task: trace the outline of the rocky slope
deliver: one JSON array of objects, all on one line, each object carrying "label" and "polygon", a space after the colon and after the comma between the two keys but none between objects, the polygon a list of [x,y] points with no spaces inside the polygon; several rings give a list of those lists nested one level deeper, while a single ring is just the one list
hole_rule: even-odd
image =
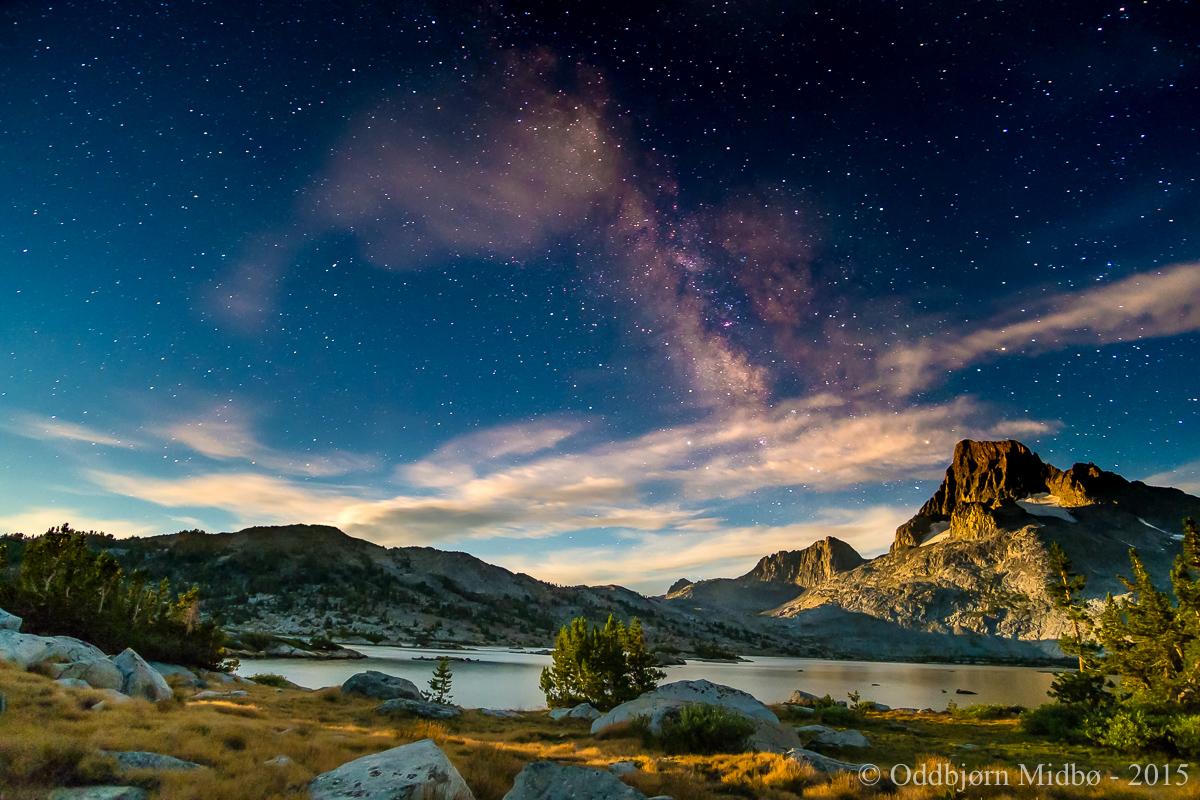
[{"label": "rocky slope", "polygon": [[801,550],[780,551],[762,558],[751,571],[737,578],[703,580],[695,583],[682,579],[672,585],[665,598],[667,602],[682,607],[734,610],[744,612],[762,612],[794,598],[806,589],[822,584],[837,575],[863,564],[864,560],[849,544],[833,537],[826,537]]},{"label": "rocky slope", "polygon": [[1124,590],[1118,576],[1129,572],[1128,550],[1135,547],[1153,574],[1163,581],[1179,548],[1178,537],[1183,517],[1200,515],[1200,500],[1175,489],[1149,487],[1086,463],[1063,470],[1047,464],[1018,441],[980,442],[960,441],[940,488],[910,521],[899,528],[889,553],[810,588],[769,614],[793,620],[798,630],[813,634],[827,628],[830,614],[860,614],[890,625],[895,639],[907,632],[984,635],[1052,653],[1064,623],[1053,609],[1043,587],[1049,543],[1059,542],[1088,581],[1088,594],[1095,599]]},{"label": "rocky slope", "polygon": [[610,613],[640,617],[657,644],[691,653],[698,645],[718,645],[744,651],[778,650],[788,646],[782,631],[765,619],[746,625],[702,616],[620,587],[560,587],[492,565],[465,553],[422,547],[384,548],[327,526],[294,525],[251,528],[232,533],[210,534],[196,531],[155,537],[98,541],[128,568],[141,569],[154,579],[168,577],[175,585],[199,584],[205,611],[218,615],[234,630],[255,630],[296,637],[324,636],[354,640],[379,638],[398,642],[481,643],[545,647],[561,624],[579,614],[601,619]]}]

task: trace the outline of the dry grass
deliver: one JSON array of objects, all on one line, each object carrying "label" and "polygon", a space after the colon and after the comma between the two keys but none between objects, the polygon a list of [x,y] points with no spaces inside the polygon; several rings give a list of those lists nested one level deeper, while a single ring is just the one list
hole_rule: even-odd
[{"label": "dry grass", "polygon": [[[145,786],[157,800],[271,800],[303,797],[310,778],[362,755],[428,737],[445,750],[480,800],[501,800],[525,763],[543,759],[602,767],[619,760],[634,760],[642,770],[626,779],[649,796],[666,793],[677,800],[708,800],[733,797],[779,800],[855,798],[922,800],[952,796],[943,789],[904,788],[888,794],[863,789],[854,775],[831,779],[778,755],[762,754],[671,757],[646,751],[640,736],[628,730],[600,739],[588,735],[588,725],[573,720],[555,724],[542,714],[500,720],[471,711],[450,722],[400,721],[373,714],[374,701],[342,696],[337,690],[314,692],[257,686],[244,699],[185,702],[190,690],[177,689],[177,701],[156,705],[139,700],[91,711],[100,693],[64,689],[45,677],[0,664],[0,690],[8,696],[9,711],[0,718],[0,799],[5,800],[42,800],[50,787],[111,781],[115,778],[113,762],[98,755],[99,750],[149,750],[205,764],[207,768],[193,772],[124,774],[120,782]],[[1109,798],[1182,800],[1196,796],[1194,785],[1170,790],[1133,789],[1107,781],[1095,789],[1053,791],[1017,788],[1015,763],[1070,760],[1110,769],[1122,759],[1091,752],[1067,752],[1059,745],[1023,738],[1011,721],[975,721],[894,713],[870,716],[862,725],[876,746],[854,760],[876,761],[886,768],[893,763],[935,763],[939,753],[954,753],[953,742],[980,743],[980,750],[953,756],[954,763],[1010,767],[1014,788],[971,790],[971,798],[1051,798],[1058,800]],[[271,766],[263,763],[281,754],[293,759],[290,766]]]}]

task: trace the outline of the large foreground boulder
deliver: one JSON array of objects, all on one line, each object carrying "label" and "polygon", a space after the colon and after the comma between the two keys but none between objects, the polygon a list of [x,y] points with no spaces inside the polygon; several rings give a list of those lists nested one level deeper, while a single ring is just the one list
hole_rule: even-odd
[{"label": "large foreground boulder", "polygon": [[462,711],[457,707],[421,700],[412,700],[405,698],[394,698],[381,704],[375,709],[376,713],[388,715],[414,716],[427,719],[448,719],[458,717]]},{"label": "large foreground boulder", "polygon": [[0,608],[0,630],[19,631],[22,622],[22,618],[12,614]]},{"label": "large foreground boulder", "polygon": [[100,658],[105,658],[105,653],[92,645],[75,638],[66,636],[42,636],[21,633],[10,629],[0,630],[0,660],[7,661],[25,669],[40,662],[70,662]]},{"label": "large foreground boulder", "polygon": [[619,705],[595,720],[591,727],[591,733],[595,735],[617,725],[629,723],[639,717],[646,717],[652,721],[651,734],[659,733],[653,727],[653,719],[666,709],[695,704],[719,706],[748,718],[779,724],[777,716],[761,702],[746,692],[701,679],[680,681],[664,685],[643,694],[635,699]]},{"label": "large foreground boulder", "polygon": [[128,696],[144,698],[156,703],[173,698],[173,692],[163,676],[152,667],[133,650],[127,647],[123,652],[114,658],[113,662],[123,675],[121,691]]},{"label": "large foreground boulder", "polygon": [[518,775],[511,790],[504,796],[503,800],[597,800],[646,800],[646,795],[621,781],[612,772],[586,767],[564,765],[547,761],[540,761],[527,764]]},{"label": "large foreground boulder", "polygon": [[309,794],[312,800],[474,800],[473,794],[454,766],[432,740],[426,739],[354,760],[314,778],[309,785]]},{"label": "large foreground boulder", "polygon": [[101,657],[72,662],[56,666],[54,671],[56,679],[75,679],[83,681],[93,688],[121,690],[124,683],[124,677],[121,671],[112,660],[105,657]]},{"label": "large foreground boulder", "polygon": [[421,692],[414,683],[406,679],[389,675],[378,671],[370,670],[352,676],[343,683],[341,689],[344,694],[358,695],[380,700],[388,700],[400,698],[418,701],[424,700]]},{"label": "large foreground boulder", "polygon": [[596,719],[591,726],[591,734],[596,735],[618,726],[629,724],[640,718],[646,719],[648,733],[654,736],[661,735],[664,723],[677,718],[685,707],[691,705],[709,705],[719,707],[746,718],[755,726],[746,743],[746,747],[751,750],[782,753],[801,746],[801,741],[792,729],[781,724],[774,712],[748,693],[705,680],[678,681],[659,687],[618,706]]}]

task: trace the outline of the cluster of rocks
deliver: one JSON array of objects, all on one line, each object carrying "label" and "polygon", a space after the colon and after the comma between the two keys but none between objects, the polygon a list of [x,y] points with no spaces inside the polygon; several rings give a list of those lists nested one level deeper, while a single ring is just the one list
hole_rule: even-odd
[{"label": "cluster of rocks", "polygon": [[246,680],[222,673],[208,672],[200,674],[181,666],[146,661],[130,647],[111,657],[90,643],[68,636],[42,636],[20,632],[21,618],[0,609],[0,659],[25,670],[40,664],[61,685],[69,688],[95,690],[105,697],[90,708],[96,710],[137,698],[157,703],[172,699],[173,691],[166,678],[171,677],[186,686],[203,688],[211,682],[229,683]]},{"label": "cluster of rocks", "polygon": [[0,610],[0,659],[26,669],[38,664],[46,664],[60,684],[70,687],[96,689],[107,694],[103,703],[122,702],[131,698],[141,698],[156,702],[171,699],[173,692],[163,676],[130,648],[111,658],[93,645],[69,636],[40,636],[20,632],[21,618]]},{"label": "cluster of rocks", "polygon": [[[441,800],[474,800],[474,796],[461,775],[439,747],[431,740],[426,739],[354,760],[315,778],[308,786],[311,800],[395,800],[401,798],[437,798]],[[513,786],[503,800],[560,800],[567,797],[576,800],[647,800],[647,796],[619,779],[614,772],[593,768],[541,761],[527,764],[516,778]],[[663,795],[649,800],[671,800]]]},{"label": "cluster of rocks", "polygon": [[352,675],[343,683],[341,689],[343,694],[360,696],[384,701],[374,709],[378,714],[412,716],[428,719],[449,719],[461,715],[461,709],[456,706],[429,701],[415,684],[409,680],[372,670]]}]

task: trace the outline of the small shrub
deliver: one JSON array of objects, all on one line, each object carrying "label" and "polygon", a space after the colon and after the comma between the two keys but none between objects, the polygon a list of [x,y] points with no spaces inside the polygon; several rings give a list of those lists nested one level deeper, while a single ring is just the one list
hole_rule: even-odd
[{"label": "small shrub", "polygon": [[1167,728],[1168,736],[1175,750],[1182,756],[1191,758],[1200,757],[1200,714],[1176,716],[1169,724]]},{"label": "small shrub", "polygon": [[1020,716],[1021,729],[1026,733],[1061,741],[1079,742],[1084,740],[1083,724],[1088,712],[1086,708],[1077,704],[1049,703],[1024,711]]},{"label": "small shrub", "polygon": [[256,683],[266,686],[278,688],[287,688],[291,683],[281,675],[269,673],[254,674],[250,679]]},{"label": "small shrub", "polygon": [[977,704],[956,709],[951,713],[958,719],[990,720],[1007,719],[1019,716],[1025,711],[1024,707],[1016,705],[986,704]]},{"label": "small shrub", "polygon": [[855,724],[861,720],[861,713],[840,705],[830,705],[828,706],[817,706],[815,710],[814,719],[822,723],[826,723],[838,726],[847,726]]},{"label": "small shrub", "polygon": [[704,705],[691,705],[683,707],[677,718],[669,719],[663,723],[659,741],[667,753],[684,753],[707,754],[722,752],[744,752],[747,738],[754,730],[754,723],[742,716],[718,706]]},{"label": "small shrub", "polygon": [[228,734],[223,739],[223,743],[226,749],[233,751],[241,751],[246,749],[247,741],[243,735],[239,734]]},{"label": "small shrub", "polygon": [[1130,704],[1119,707],[1112,715],[1092,714],[1085,721],[1084,732],[1088,739],[1098,744],[1121,752],[1134,753],[1143,753],[1149,750],[1163,749],[1168,745],[1167,729],[1169,718],[1151,707]]}]

